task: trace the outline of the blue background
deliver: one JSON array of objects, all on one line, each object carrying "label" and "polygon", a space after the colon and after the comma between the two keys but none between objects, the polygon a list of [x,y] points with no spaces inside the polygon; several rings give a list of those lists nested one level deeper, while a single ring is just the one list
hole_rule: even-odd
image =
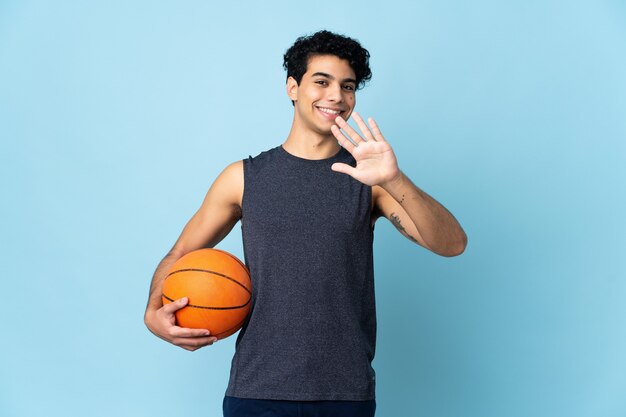
[{"label": "blue background", "polygon": [[[283,143],[291,126],[292,106],[285,93],[282,54],[298,36],[325,28],[357,38],[372,54],[373,81],[358,94],[358,111],[377,120],[407,175],[454,213],[470,237],[465,254],[451,259],[439,257],[406,241],[385,219],[377,224],[375,244],[379,338],[376,360],[378,416],[483,417],[626,416],[626,268],[622,257],[626,247],[626,4],[622,1],[417,1],[306,3],[287,2],[0,1],[0,151],[3,317],[0,363],[0,415],[5,416],[220,416],[235,337],[193,353],[171,346],[150,334],[142,322],[152,272],[201,202],[211,182],[227,164]],[[218,247],[243,256],[238,225]]]}]

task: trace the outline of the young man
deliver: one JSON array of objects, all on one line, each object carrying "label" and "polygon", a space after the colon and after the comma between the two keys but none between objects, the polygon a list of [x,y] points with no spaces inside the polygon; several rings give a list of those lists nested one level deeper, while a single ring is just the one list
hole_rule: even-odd
[{"label": "young man", "polygon": [[[153,277],[145,319],[146,326],[157,336],[186,350],[194,350],[217,341],[205,330],[181,328],[175,325],[174,312],[187,304],[186,297],[164,307],[161,302],[162,283],[170,266],[183,255],[195,249],[216,246],[241,219],[245,258],[253,283],[253,299],[251,312],[237,339],[229,383],[224,401],[224,416],[374,416],[375,374],[371,364],[374,355],[376,325],[372,252],[374,222],[380,217],[386,217],[410,240],[439,255],[454,256],[462,253],[466,245],[466,235],[454,217],[440,204],[413,184],[399,168],[393,150],[373,120],[364,121],[354,110],[357,89],[370,79],[369,54],[356,40],[324,31],[298,39],[283,57],[287,73],[287,93],[295,108],[290,134],[282,145],[226,167],[210,188],[202,205],[185,227],[176,243],[159,265]],[[345,121],[352,115],[361,133],[352,129]]]}]

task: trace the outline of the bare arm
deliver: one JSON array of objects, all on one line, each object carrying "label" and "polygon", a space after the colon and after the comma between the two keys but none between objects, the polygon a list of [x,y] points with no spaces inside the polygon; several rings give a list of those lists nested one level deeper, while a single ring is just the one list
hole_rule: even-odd
[{"label": "bare arm", "polygon": [[442,256],[457,256],[463,252],[467,243],[467,238],[459,223],[447,209],[433,198],[417,187],[400,171],[395,180],[373,187],[373,194],[375,211],[386,218],[405,236],[412,241]]},{"label": "bare arm", "polygon": [[211,344],[218,339],[209,335],[208,330],[200,329],[189,329],[176,326],[174,313],[185,306],[189,300],[184,298],[163,306],[161,298],[163,282],[172,265],[180,258],[189,252],[202,248],[213,247],[226,236],[241,217],[241,202],[243,191],[243,164],[241,160],[226,167],[211,186],[200,208],[188,222],[173,247],[158,265],[152,279],[144,321],[149,330],[162,339],[188,350],[195,350],[201,347]]},{"label": "bare arm", "polygon": [[[389,219],[401,233],[414,242],[442,256],[456,256],[463,252],[467,243],[467,238],[461,226],[450,212],[433,198],[417,187],[399,169],[394,152],[373,119],[369,118],[369,128],[355,111],[353,116],[363,135],[361,136],[340,117],[336,117],[337,126],[333,126],[331,130],[341,145],[352,154],[357,163],[356,167],[341,163],[335,163],[331,168],[336,171],[345,173],[360,181],[373,187],[373,216],[383,215]],[[340,128],[345,132],[346,136],[342,134]]]}]

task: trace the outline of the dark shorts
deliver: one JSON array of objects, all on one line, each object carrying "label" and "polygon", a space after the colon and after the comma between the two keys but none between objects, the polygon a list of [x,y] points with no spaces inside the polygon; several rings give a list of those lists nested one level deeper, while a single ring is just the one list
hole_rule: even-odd
[{"label": "dark shorts", "polygon": [[376,406],[375,400],[363,401],[296,401],[274,400],[265,400],[241,398],[225,396],[223,403],[223,409],[224,417],[343,417],[374,417]]}]

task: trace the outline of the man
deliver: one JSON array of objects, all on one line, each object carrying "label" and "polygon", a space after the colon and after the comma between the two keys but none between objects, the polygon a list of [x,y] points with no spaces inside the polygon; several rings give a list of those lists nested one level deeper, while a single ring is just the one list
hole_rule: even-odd
[{"label": "man", "polygon": [[[195,249],[216,246],[241,219],[246,264],[250,270],[253,286],[253,300],[250,314],[238,336],[224,406],[224,416],[271,415],[374,416],[375,373],[370,364],[374,356],[376,324],[374,294],[372,245],[374,224],[377,218],[386,217],[410,240],[441,256],[456,256],[464,251],[467,239],[458,222],[443,206],[413,184],[399,168],[393,150],[372,118],[366,122],[355,112],[356,92],[371,77],[368,52],[355,40],[325,31],[298,39],[283,57],[287,73],[287,93],[294,106],[294,116],[290,134],[282,145],[226,167],[211,186],[202,205],[185,227],[176,243],[159,265],[153,277],[145,319],[146,326],[157,336],[184,349],[194,350],[217,341],[207,330],[181,328],[175,325],[175,311],[186,306],[187,297],[163,307],[160,296],[163,280],[172,264],[183,255]],[[345,122],[350,116],[354,118],[360,134]]]}]

